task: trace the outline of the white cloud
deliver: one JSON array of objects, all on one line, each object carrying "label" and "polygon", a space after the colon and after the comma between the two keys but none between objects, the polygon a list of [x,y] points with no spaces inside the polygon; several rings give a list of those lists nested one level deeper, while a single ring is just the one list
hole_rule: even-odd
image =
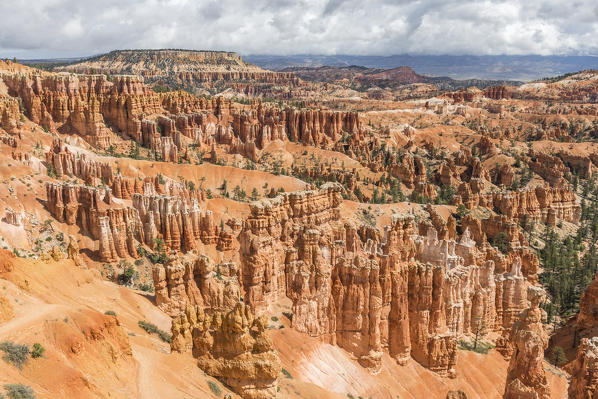
[{"label": "white cloud", "polygon": [[598,54],[598,3],[594,0],[576,0],[568,2],[557,0],[336,0],[131,0],[124,2],[117,0],[3,0],[0,5],[0,56],[25,58],[89,55],[121,48],[180,48],[230,50],[246,54],[357,54],[384,55],[405,53],[425,54]]}]

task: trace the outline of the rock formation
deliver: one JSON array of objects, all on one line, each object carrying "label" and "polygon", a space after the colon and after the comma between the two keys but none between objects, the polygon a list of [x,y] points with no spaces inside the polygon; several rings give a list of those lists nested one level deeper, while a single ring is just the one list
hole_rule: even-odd
[{"label": "rock formation", "polygon": [[245,399],[268,399],[277,397],[278,376],[281,372],[281,365],[267,332],[267,321],[264,316],[255,318],[249,306],[238,302],[231,310],[223,312],[207,312],[200,306],[190,306],[173,320],[172,329],[172,350],[180,352],[191,350],[194,357],[198,359],[198,366],[206,373],[219,379]]},{"label": "rock formation", "polygon": [[198,86],[213,82],[242,81],[251,81],[255,83],[274,83],[295,86],[300,83],[293,73],[268,71],[244,62],[240,56],[232,52],[214,51],[165,50],[117,50],[77,63],[60,68],[61,69],[81,73],[90,73],[90,71],[112,75],[117,74],[130,73],[142,76],[150,82],[161,81],[174,81],[177,85],[188,86]]},{"label": "rock formation", "polygon": [[160,108],[160,97],[148,87],[143,85],[143,80],[133,76],[114,76],[110,82],[105,75],[92,75],[54,74],[46,73],[36,74],[32,73],[6,74],[2,78],[8,87],[9,93],[22,99],[26,115],[34,122],[50,129],[57,129],[63,127],[74,130],[92,145],[102,149],[108,149],[115,141],[116,135],[105,123],[110,123],[129,136],[135,137],[140,130],[140,122],[134,119],[143,114],[157,113]]},{"label": "rock formation", "polygon": [[575,335],[576,339],[583,338],[589,338],[597,335],[598,331],[598,272],[592,281],[581,295],[579,307],[579,312],[575,321]]},{"label": "rock formation", "polygon": [[21,115],[17,99],[7,96],[0,94],[0,127],[6,132],[10,134],[17,134],[19,128],[22,123],[20,121],[20,115]]},{"label": "rock formation", "polygon": [[80,256],[79,250],[79,246],[76,239],[72,236],[69,236],[69,240],[67,248],[67,258],[73,260],[76,265],[82,267],[83,263]]},{"label": "rock formation", "polygon": [[571,379],[568,392],[570,399],[593,399],[598,398],[598,337],[583,338],[577,350],[577,356],[572,366]]},{"label": "rock formation", "polygon": [[338,345],[353,353],[362,365],[373,371],[380,370],[382,351],[388,351],[401,365],[412,357],[422,364],[442,375],[453,375],[456,358],[456,336],[472,332],[475,320],[482,317],[489,328],[499,331],[511,328],[516,316],[526,305],[526,282],[521,272],[521,257],[508,259],[489,246],[480,251],[467,232],[457,242],[447,237],[456,233],[437,222],[446,238],[439,241],[437,229],[430,225],[422,237],[417,234],[412,218],[395,218],[382,238],[374,228],[358,228],[341,220],[337,211],[341,201],[339,185],[327,184],[317,191],[284,194],[271,200],[262,200],[251,205],[252,212],[240,237],[243,290],[246,302],[258,311],[285,295],[293,300],[293,328]]},{"label": "rock formation", "polygon": [[239,280],[239,271],[237,265],[233,263],[220,264],[216,265],[211,259],[203,255],[198,255],[193,251],[182,256],[178,256],[165,265],[156,265],[153,270],[153,278],[157,305],[164,311],[172,316],[177,315],[191,305],[195,305],[215,311],[226,311],[232,309],[241,298],[241,290]]},{"label": "rock formation", "polygon": [[[177,196],[133,194],[132,207],[115,201],[110,188],[98,188],[69,184],[47,183],[46,188],[48,209],[57,220],[72,225],[77,224],[94,239],[99,241],[99,256],[104,261],[111,261],[128,256],[137,257],[137,244],[142,243],[154,248],[156,239],[162,239],[168,249],[189,251],[196,248],[196,239],[206,244],[217,244],[221,249],[230,248],[228,232],[221,231],[216,224],[210,211],[202,212],[198,204],[199,196],[184,189],[178,189],[176,185],[167,185],[166,191],[176,193]],[[144,186],[144,190],[153,191],[154,183]]]},{"label": "rock formation", "polygon": [[567,188],[561,187],[549,187],[539,186],[534,189],[519,191],[497,192],[486,192],[480,183],[472,178],[469,183],[461,183],[458,190],[459,200],[468,210],[478,206],[494,209],[499,213],[506,216],[510,219],[518,221],[526,219],[530,222],[546,223],[552,225],[556,225],[558,219],[573,223],[578,223],[581,216],[581,206],[577,201],[573,192]]},{"label": "rock formation", "polygon": [[467,399],[467,396],[463,391],[459,390],[453,391],[455,390],[452,390],[448,392],[446,396],[446,399]]},{"label": "rock formation", "polygon": [[2,219],[3,222],[16,226],[21,226],[22,224],[22,216],[20,212],[16,212],[11,208],[7,208],[5,212],[5,216]]},{"label": "rock formation", "polygon": [[530,307],[521,313],[511,332],[511,341],[514,347],[514,351],[510,361],[504,396],[505,399],[528,398],[547,399],[551,396],[543,365],[544,352],[548,345],[548,336],[543,325],[545,314],[539,306],[545,299],[545,294],[542,289],[535,287],[528,287],[528,298],[530,302]]}]

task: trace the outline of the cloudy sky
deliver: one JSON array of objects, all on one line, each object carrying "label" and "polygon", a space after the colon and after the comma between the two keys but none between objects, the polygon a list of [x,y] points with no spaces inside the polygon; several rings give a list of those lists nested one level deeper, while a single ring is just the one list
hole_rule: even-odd
[{"label": "cloudy sky", "polygon": [[598,55],[598,0],[510,0],[500,1],[450,0],[131,0],[0,0],[0,57],[36,58],[92,55],[115,49],[136,48],[182,48],[238,51],[243,54],[346,54],[365,55],[414,54],[573,54]]}]

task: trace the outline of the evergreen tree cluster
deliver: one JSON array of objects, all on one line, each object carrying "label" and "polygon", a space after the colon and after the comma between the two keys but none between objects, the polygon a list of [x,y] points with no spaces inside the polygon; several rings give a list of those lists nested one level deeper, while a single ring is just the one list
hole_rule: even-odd
[{"label": "evergreen tree cluster", "polygon": [[598,238],[598,209],[596,205],[598,200],[598,189],[594,178],[583,181],[582,194],[582,212],[580,224],[575,235],[561,237],[548,226],[543,235],[545,246],[539,252],[539,257],[544,271],[539,275],[540,281],[546,288],[552,298],[547,310],[549,321],[556,315],[567,317],[577,312],[581,295],[591,282],[598,267],[598,255],[596,249],[596,242]]}]

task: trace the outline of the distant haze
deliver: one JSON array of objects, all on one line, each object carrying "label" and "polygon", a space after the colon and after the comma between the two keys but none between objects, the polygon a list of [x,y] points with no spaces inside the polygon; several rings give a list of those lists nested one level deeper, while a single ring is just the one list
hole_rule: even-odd
[{"label": "distant haze", "polygon": [[432,55],[518,55],[529,54],[552,55],[598,55],[598,2],[594,0],[504,0],[419,0],[255,0],[251,1],[235,0],[70,0],[3,0],[0,4],[0,58],[60,58],[100,54],[114,49],[135,48],[180,48],[235,51],[244,54],[312,54],[389,55],[393,54]]},{"label": "distant haze", "polygon": [[588,56],[454,56],[448,55],[438,56],[422,55],[418,56],[402,55],[378,56],[357,56],[343,55],[329,56],[307,55],[285,56],[257,55],[247,55],[244,60],[268,69],[282,69],[293,66],[308,67],[317,67],[325,65],[334,66],[345,66],[356,65],[374,68],[395,68],[401,66],[411,66],[417,73],[432,76],[444,76],[456,79],[518,80],[526,81],[539,79],[587,69],[598,69],[598,57]]}]

